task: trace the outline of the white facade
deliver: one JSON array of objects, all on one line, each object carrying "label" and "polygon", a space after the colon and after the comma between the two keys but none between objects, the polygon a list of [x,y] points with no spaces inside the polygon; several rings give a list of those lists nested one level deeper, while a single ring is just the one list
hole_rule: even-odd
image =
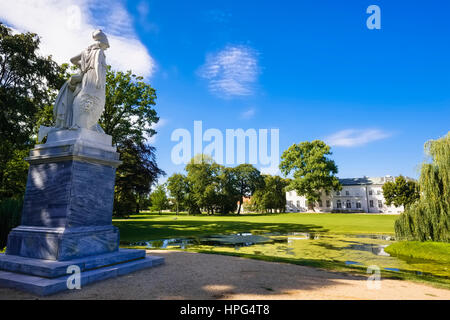
[{"label": "white facade", "polygon": [[342,190],[338,191],[322,192],[320,200],[313,205],[307,203],[305,196],[298,196],[295,191],[290,191],[286,193],[286,198],[287,202],[286,207],[286,212],[356,212],[375,213],[398,214],[404,211],[403,207],[387,206],[383,195],[382,186],[386,181],[394,181],[394,178],[390,176],[385,177],[369,178],[368,177],[347,179],[340,179]]}]

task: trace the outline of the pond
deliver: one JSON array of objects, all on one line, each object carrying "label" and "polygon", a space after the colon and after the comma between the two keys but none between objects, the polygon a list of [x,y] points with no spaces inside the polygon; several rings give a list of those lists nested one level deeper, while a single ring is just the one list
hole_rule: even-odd
[{"label": "pond", "polygon": [[396,239],[390,235],[373,235],[369,234],[347,235],[320,233],[293,232],[291,233],[265,233],[261,234],[245,233],[226,235],[216,235],[200,238],[186,238],[143,241],[125,244],[133,246],[143,246],[149,249],[163,248],[168,249],[193,249],[210,250],[214,252],[238,252],[244,254],[251,254],[287,258],[340,262],[348,265],[371,266],[375,265],[382,269],[393,271],[402,271],[413,272],[419,275],[426,274],[443,277],[450,278],[449,266],[426,260],[409,259],[390,256],[384,249]]}]

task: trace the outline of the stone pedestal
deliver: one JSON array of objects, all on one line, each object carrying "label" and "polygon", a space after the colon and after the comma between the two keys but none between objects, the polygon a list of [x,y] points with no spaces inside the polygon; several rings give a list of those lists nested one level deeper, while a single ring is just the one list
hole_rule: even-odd
[{"label": "stone pedestal", "polygon": [[[162,258],[152,257],[146,258],[144,250],[119,250],[119,230],[112,225],[112,215],[116,166],[120,165],[119,156],[112,144],[110,136],[85,129],[77,130],[62,130],[50,132],[46,143],[35,146],[26,160],[30,163],[21,225],[11,231],[8,237],[6,254],[0,257],[0,283],[0,284],[25,289],[40,294],[48,294],[67,289],[63,284],[65,276],[65,269],[70,265],[82,265],[85,272],[111,265],[117,265],[112,273],[110,269],[108,274],[121,274],[119,270],[122,264],[126,271],[163,263]],[[58,285],[48,283],[38,290],[33,284],[40,281],[39,277],[52,278],[61,278]],[[34,277],[27,288],[24,274]],[[123,265],[133,260],[133,268]],[[104,277],[103,273],[96,271],[95,275]],[[91,275],[91,280],[95,281],[96,276]],[[95,264],[91,261],[103,261]],[[14,285],[14,279],[19,280]]]}]

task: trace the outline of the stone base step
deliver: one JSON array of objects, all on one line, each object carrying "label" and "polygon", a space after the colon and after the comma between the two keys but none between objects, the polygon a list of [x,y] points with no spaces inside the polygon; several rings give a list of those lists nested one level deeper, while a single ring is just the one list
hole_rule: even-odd
[{"label": "stone base step", "polygon": [[[55,278],[47,278],[36,276],[22,274],[6,271],[0,271],[0,286],[12,288],[32,293],[37,295],[44,296],[50,295],[62,291],[69,290],[67,282],[71,274]],[[135,260],[91,270],[81,272],[80,276],[81,288],[86,285],[95,282],[123,275],[145,268],[153,267],[164,263],[164,258],[153,256],[145,256],[147,257]]]},{"label": "stone base step", "polygon": [[105,254],[86,256],[86,257],[63,261],[47,260],[23,257],[21,256],[4,254],[0,254],[0,270],[26,274],[49,278],[59,277],[67,274],[67,267],[71,265],[76,265],[80,267],[81,271],[85,271],[106,266],[112,265],[138,259],[144,258],[146,254],[145,250],[127,249],[120,249],[117,251]]}]

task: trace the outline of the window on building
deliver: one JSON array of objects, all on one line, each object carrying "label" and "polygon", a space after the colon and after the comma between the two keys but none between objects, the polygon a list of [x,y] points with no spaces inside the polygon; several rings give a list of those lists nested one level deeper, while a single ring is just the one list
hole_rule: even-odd
[{"label": "window on building", "polygon": [[350,200],[347,200],[346,203],[346,208],[351,208],[351,204]]},{"label": "window on building", "polygon": [[340,191],[337,191],[336,194],[338,196],[340,196]]},{"label": "window on building", "polygon": [[380,208],[384,207],[383,206],[382,200],[378,200],[378,207]]},{"label": "window on building", "polygon": [[290,200],[289,199],[288,204],[289,206],[293,206],[293,202]]},{"label": "window on building", "polygon": [[381,190],[377,190],[377,195],[381,195],[381,193],[382,195]]},{"label": "window on building", "polygon": [[368,194],[371,195],[373,194],[373,191],[371,190],[369,190]]},{"label": "window on building", "polygon": [[361,202],[359,201],[356,202],[356,207],[357,209],[361,209]]},{"label": "window on building", "polygon": [[321,207],[323,206],[322,200],[318,200],[318,204],[320,208]]},{"label": "window on building", "polygon": [[300,208],[300,202],[298,199],[296,203],[298,208]]},{"label": "window on building", "polygon": [[349,191],[347,191],[345,192],[348,197],[350,195]]},{"label": "window on building", "polygon": [[331,207],[331,205],[330,200],[326,200],[326,207],[329,207],[327,208]]},{"label": "window on building", "polygon": [[340,200],[337,200],[336,205],[337,208],[342,208],[342,205]]},{"label": "window on building", "polygon": [[329,196],[330,194],[330,193],[327,189],[325,192],[326,196]]},{"label": "window on building", "polygon": [[369,206],[371,207],[375,207],[374,206],[373,200],[370,200],[369,202]]}]

